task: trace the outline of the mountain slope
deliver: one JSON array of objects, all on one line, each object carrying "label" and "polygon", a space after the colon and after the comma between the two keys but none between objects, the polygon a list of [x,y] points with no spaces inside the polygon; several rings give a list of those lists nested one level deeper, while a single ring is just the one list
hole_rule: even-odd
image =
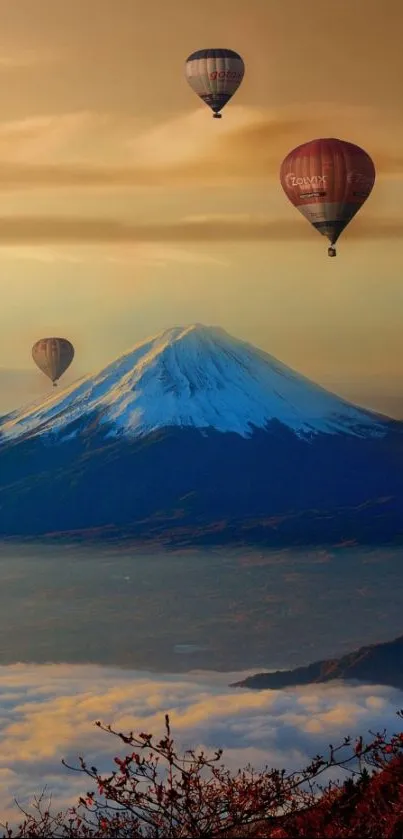
[{"label": "mountain slope", "polygon": [[126,534],[135,539],[157,539],[172,543],[251,541],[272,544],[300,544],[351,539],[375,541],[401,538],[403,527],[403,426],[377,414],[361,410],[319,387],[260,350],[228,336],[222,329],[197,326],[169,330],[141,344],[100,372],[39,403],[0,420],[0,536],[42,535],[50,532],[95,531],[101,536]]},{"label": "mountain slope", "polygon": [[213,428],[221,432],[233,432],[245,437],[251,434],[253,428],[264,428],[274,418],[301,436],[323,433],[346,433],[364,436],[378,436],[385,433],[385,418],[356,407],[323,389],[279,362],[268,354],[230,336],[222,329],[195,325],[188,327],[171,329],[139,345],[96,375],[88,377],[60,394],[52,395],[42,404],[11,415],[0,423],[0,439],[7,440],[29,433],[66,433],[69,424],[97,414],[99,425],[107,427],[107,434],[125,434],[139,437],[165,427]]},{"label": "mountain slope", "polygon": [[259,673],[231,686],[236,687],[244,687],[254,689],[282,689],[286,687],[329,682],[336,679],[355,680],[367,683],[382,684],[403,690],[403,635],[391,641],[363,647],[338,659],[322,660],[307,666],[288,671],[279,671],[268,673]]}]

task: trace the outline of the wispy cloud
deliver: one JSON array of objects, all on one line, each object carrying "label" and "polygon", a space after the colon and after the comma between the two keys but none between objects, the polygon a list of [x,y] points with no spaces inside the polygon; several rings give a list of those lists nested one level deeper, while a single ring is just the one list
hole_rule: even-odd
[{"label": "wispy cloud", "polygon": [[[190,250],[186,248],[170,246],[160,242],[125,241],[116,243],[107,239],[99,241],[96,251],[82,243],[77,244],[73,241],[73,247],[63,247],[56,238],[54,243],[43,245],[31,243],[21,248],[22,241],[17,247],[14,243],[0,250],[0,258],[31,263],[36,262],[50,265],[65,263],[74,264],[89,263],[93,268],[105,264],[146,266],[163,268],[172,263],[188,265],[215,265],[228,268],[230,262],[212,255],[201,250]],[[91,239],[88,244],[95,243]]]},{"label": "wispy cloud", "polygon": [[0,72],[4,71],[9,72],[13,70],[25,69],[37,65],[45,64],[56,59],[56,54],[51,51],[20,47],[15,47],[12,49],[0,45]]},{"label": "wispy cloud", "polygon": [[[295,218],[274,220],[264,216],[205,216],[198,218],[189,218],[166,224],[161,223],[133,224],[121,220],[94,218],[20,216],[0,219],[0,246],[33,245],[42,246],[48,243],[91,245],[95,244],[176,243],[253,242],[305,240],[313,234],[305,220],[295,212]],[[403,221],[398,218],[378,219],[367,215],[354,220],[346,235],[355,240],[371,241],[375,239],[394,239],[402,237]],[[180,261],[199,261],[197,256],[171,251],[171,257]],[[148,255],[154,260],[169,259],[169,253],[160,252]],[[111,255],[111,260],[128,259],[130,251],[120,257],[117,253]],[[46,252],[41,251],[42,259],[46,259]]]},{"label": "wispy cloud", "polygon": [[136,151],[131,149],[134,136],[144,134],[144,127],[140,129],[140,119],[123,114],[109,114],[97,113],[90,110],[81,110],[72,112],[43,114],[0,123],[0,160],[4,162],[23,163],[29,165],[45,163],[59,164],[77,161],[88,164],[115,162],[136,162]]},{"label": "wispy cloud", "polygon": [[92,666],[45,665],[39,666],[19,664],[1,668],[0,726],[2,737],[2,749],[0,759],[0,810],[3,819],[13,815],[13,795],[24,803],[47,784],[54,792],[54,801],[67,805],[87,787],[84,780],[68,773],[59,763],[62,756],[75,763],[80,752],[103,770],[109,766],[118,744],[95,729],[92,723],[99,718],[120,728],[146,729],[159,734],[162,730],[164,713],[169,711],[175,736],[183,747],[202,745],[211,750],[216,747],[225,748],[225,763],[234,770],[251,762],[256,768],[268,764],[288,768],[302,768],[310,756],[325,749],[329,741],[336,743],[346,734],[367,733],[370,728],[395,730],[399,724],[394,713],[401,703],[401,694],[394,690],[375,686],[318,685],[284,691],[251,692],[227,688],[225,678],[207,674],[163,677]]},{"label": "wispy cloud", "polygon": [[83,112],[40,117],[3,124],[0,128],[0,189],[69,188],[115,189],[154,186],[232,184],[277,178],[281,161],[291,147],[317,136],[340,136],[363,145],[374,158],[379,176],[402,176],[403,164],[401,128],[380,120],[378,114],[370,109],[308,104],[304,108],[296,107],[274,111],[233,106],[218,127],[201,108],[149,129],[142,127],[139,121],[131,117]]}]

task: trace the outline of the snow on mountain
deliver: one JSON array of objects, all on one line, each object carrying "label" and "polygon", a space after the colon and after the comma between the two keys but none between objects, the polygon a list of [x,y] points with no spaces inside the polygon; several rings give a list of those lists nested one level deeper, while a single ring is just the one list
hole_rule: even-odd
[{"label": "snow on mountain", "polygon": [[35,404],[6,416],[0,424],[0,437],[4,442],[27,434],[44,435],[61,432],[63,438],[79,433],[75,423],[74,430],[68,428],[72,422],[85,425],[96,414],[99,424],[105,424],[105,435],[123,434],[138,437],[160,428],[175,426],[231,432],[247,437],[257,428],[263,428],[274,418],[303,438],[319,434],[345,434],[367,437],[384,436],[387,428],[386,418],[355,407],[295,372],[265,352],[231,336],[222,329],[197,324],[186,327],[176,327],[138,344],[129,352],[109,365],[95,376],[89,376],[61,392],[55,392],[39,405]]}]

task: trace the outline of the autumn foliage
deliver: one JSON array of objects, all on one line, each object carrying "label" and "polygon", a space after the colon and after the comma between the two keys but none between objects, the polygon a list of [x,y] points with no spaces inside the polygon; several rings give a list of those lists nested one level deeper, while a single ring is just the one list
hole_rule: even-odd
[{"label": "autumn foliage", "polygon": [[[293,772],[269,768],[256,772],[250,766],[233,774],[221,763],[221,750],[210,756],[201,751],[178,752],[172,739],[169,718],[165,717],[165,737],[157,742],[149,733],[118,732],[97,722],[98,728],[118,738],[126,753],[124,757],[116,756],[111,774],[104,775],[80,757],[78,766],[68,768],[87,776],[93,787],[70,811],[56,813],[46,803],[44,795],[35,801],[31,812],[23,812],[23,820],[18,827],[5,826],[3,836],[9,839],[68,837],[149,837],[153,839],[180,839],[184,837],[268,837],[279,839],[291,837],[354,837],[361,839],[396,839],[403,836],[403,732],[387,739],[386,732],[372,733],[368,743],[348,738],[339,746],[330,745],[326,756],[317,755],[303,771]],[[337,782],[326,780],[326,773],[335,768],[345,776]]]}]

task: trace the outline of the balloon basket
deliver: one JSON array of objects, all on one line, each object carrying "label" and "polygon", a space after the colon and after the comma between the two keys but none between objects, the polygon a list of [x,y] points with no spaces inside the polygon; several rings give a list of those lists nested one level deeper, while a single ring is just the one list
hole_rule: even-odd
[{"label": "balloon basket", "polygon": [[213,116],[213,118],[217,119],[221,119],[222,117],[223,116],[219,113],[214,113]]},{"label": "balloon basket", "polygon": [[328,248],[328,256],[331,257],[336,257],[337,253],[336,254],[336,249],[332,246]]}]

